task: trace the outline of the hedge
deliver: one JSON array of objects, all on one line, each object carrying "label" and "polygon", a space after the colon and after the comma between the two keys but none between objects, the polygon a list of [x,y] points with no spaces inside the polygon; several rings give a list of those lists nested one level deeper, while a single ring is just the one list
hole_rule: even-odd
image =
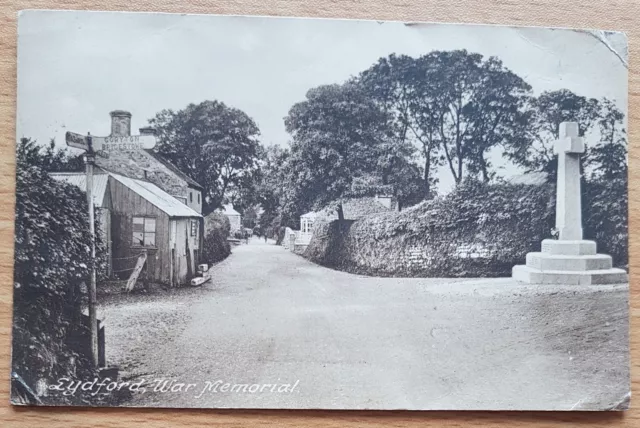
[{"label": "hedge", "polygon": [[[64,376],[76,378],[91,377],[92,373],[88,351],[88,328],[83,321],[82,309],[86,304],[86,286],[93,261],[91,257],[86,195],[74,186],[51,179],[47,173],[38,167],[24,163],[19,157],[17,172],[16,196],[13,346],[13,369],[34,389],[38,381],[53,382]],[[96,270],[101,273],[105,272],[105,255],[104,246],[97,232],[97,251]],[[65,400],[76,399],[82,401],[82,397],[74,396]]]},{"label": "hedge", "polygon": [[206,217],[205,222],[205,229],[204,246],[202,254],[203,261],[208,264],[213,264],[221,261],[230,255],[231,251],[230,245],[227,240],[230,233],[230,223],[228,217],[221,213],[213,212]]},{"label": "hedge", "polygon": [[[526,253],[539,250],[542,239],[554,237],[555,209],[555,190],[553,185],[495,184],[467,182],[449,194],[420,204],[404,211],[368,215],[356,221],[319,223],[304,255],[311,260],[333,268],[363,274],[381,276],[436,277],[481,277],[510,276],[512,265],[524,263]],[[615,265],[624,266],[627,262],[626,188],[618,183],[586,183],[584,187],[585,223],[585,238],[596,238],[601,250],[613,255]]]}]

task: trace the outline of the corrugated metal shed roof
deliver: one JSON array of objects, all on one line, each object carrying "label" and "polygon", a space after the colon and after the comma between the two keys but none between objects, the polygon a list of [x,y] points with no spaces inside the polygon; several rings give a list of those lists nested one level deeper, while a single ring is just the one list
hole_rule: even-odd
[{"label": "corrugated metal shed roof", "polygon": [[122,184],[129,188],[155,206],[166,213],[171,217],[203,217],[194,210],[167,193],[155,185],[146,181],[134,179],[116,174],[110,173],[109,175]]},{"label": "corrugated metal shed roof", "polygon": [[[93,179],[92,199],[95,206],[103,208],[104,198],[108,180],[108,174],[94,174]],[[57,181],[63,181],[76,186],[86,193],[86,177],[85,173],[50,173],[50,176]]]}]

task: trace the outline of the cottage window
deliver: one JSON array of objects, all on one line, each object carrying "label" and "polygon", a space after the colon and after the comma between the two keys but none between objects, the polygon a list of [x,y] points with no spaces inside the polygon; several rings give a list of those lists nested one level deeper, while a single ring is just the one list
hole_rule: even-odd
[{"label": "cottage window", "polygon": [[148,217],[133,217],[133,245],[135,246],[154,247],[156,243],[156,219]]},{"label": "cottage window", "polygon": [[193,203],[193,192],[189,192],[190,199],[190,203]]},{"label": "cottage window", "polygon": [[197,203],[200,204],[200,193],[198,193],[197,196]]},{"label": "cottage window", "polygon": [[191,236],[196,237],[197,237],[198,225],[198,221],[194,220],[191,220]]}]

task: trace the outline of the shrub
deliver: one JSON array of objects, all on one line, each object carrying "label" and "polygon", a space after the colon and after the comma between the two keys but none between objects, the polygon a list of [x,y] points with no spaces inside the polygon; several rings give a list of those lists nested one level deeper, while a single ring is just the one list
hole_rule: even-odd
[{"label": "shrub", "polygon": [[[86,195],[74,186],[52,180],[44,170],[28,162],[19,149],[17,162],[16,185],[15,254],[14,287],[13,369],[33,388],[38,380],[53,382],[60,377],[69,376],[80,378],[91,371],[88,349],[88,327],[84,323],[81,310],[84,304],[82,285],[88,281],[92,263],[86,199]],[[100,272],[104,272],[105,255],[98,233],[96,269]]]},{"label": "shrub", "polygon": [[594,239],[598,245],[598,252],[609,254],[613,257],[614,265],[628,268],[628,203],[627,182],[626,178],[621,177],[612,179],[603,179],[587,182],[583,187],[583,225],[585,239]]},{"label": "shrub", "polygon": [[212,229],[216,229],[220,230],[223,235],[228,237],[230,233],[230,222],[227,216],[219,212],[212,212],[205,217],[205,233],[208,233]]},{"label": "shrub", "polygon": [[216,263],[223,260],[230,255],[231,251],[230,246],[227,240],[230,232],[230,223],[228,217],[221,213],[213,212],[206,216],[205,223],[205,229],[204,246],[202,255],[204,263],[211,264]]},{"label": "shrub", "polygon": [[203,259],[207,264],[212,264],[223,260],[230,255],[231,251],[229,243],[227,240],[227,236],[224,235],[222,230],[216,229],[211,229],[205,236],[204,240]]}]

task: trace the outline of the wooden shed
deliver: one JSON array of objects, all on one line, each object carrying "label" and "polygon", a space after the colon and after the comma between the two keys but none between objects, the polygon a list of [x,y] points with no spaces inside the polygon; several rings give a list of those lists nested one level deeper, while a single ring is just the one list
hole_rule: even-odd
[{"label": "wooden shed", "polygon": [[115,174],[109,173],[109,189],[112,208],[111,219],[113,242],[113,271],[119,277],[126,278],[132,271],[139,256],[146,251],[147,259],[144,274],[148,280],[176,286],[187,283],[195,273],[200,258],[202,246],[202,216],[191,208],[167,193],[152,183]]}]

